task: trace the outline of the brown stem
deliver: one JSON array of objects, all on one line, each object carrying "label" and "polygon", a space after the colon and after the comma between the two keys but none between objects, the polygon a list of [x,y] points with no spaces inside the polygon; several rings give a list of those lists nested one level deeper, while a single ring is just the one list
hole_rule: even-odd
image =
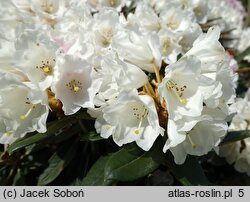
[{"label": "brown stem", "polygon": [[235,71],[238,73],[243,73],[250,72],[250,68],[248,67],[244,67],[246,68],[241,68]]}]

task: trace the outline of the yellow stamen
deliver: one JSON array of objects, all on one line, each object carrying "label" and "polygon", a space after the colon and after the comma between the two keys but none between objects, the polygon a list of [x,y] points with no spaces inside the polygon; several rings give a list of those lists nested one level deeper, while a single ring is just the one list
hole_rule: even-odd
[{"label": "yellow stamen", "polygon": [[82,88],[82,83],[81,82],[74,79],[72,80],[68,83],[67,82],[65,86],[67,87],[72,91],[76,93],[80,91]]},{"label": "yellow stamen", "polygon": [[192,140],[189,134],[187,134],[187,136],[191,145],[194,150],[197,146]]},{"label": "yellow stamen", "polygon": [[73,85],[73,90],[74,92],[78,92],[81,88],[79,86],[75,85]]},{"label": "yellow stamen", "polygon": [[[187,99],[186,98],[182,98],[183,91],[182,93],[177,86],[177,84],[170,79],[167,83],[168,86],[171,90],[172,88],[172,90],[177,97],[180,101],[182,104],[186,104],[187,103]],[[184,88],[182,88],[180,89],[184,91]],[[184,86],[185,88],[187,87],[185,86]]]},{"label": "yellow stamen", "polygon": [[225,100],[224,99],[220,99],[220,103],[223,104],[225,103]]},{"label": "yellow stamen", "polygon": [[46,65],[42,67],[42,70],[45,71],[43,72],[47,74],[51,73],[52,69],[50,65]]},{"label": "yellow stamen", "polygon": [[110,125],[106,125],[106,129],[108,130],[112,128],[112,126]]},{"label": "yellow stamen", "polygon": [[174,30],[178,28],[180,23],[179,22],[175,22],[174,21],[167,23],[167,26]]}]

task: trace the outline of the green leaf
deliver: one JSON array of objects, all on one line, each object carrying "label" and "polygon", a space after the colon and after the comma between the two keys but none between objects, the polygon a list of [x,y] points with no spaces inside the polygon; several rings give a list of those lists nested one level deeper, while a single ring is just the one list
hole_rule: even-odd
[{"label": "green leaf", "polygon": [[111,156],[101,156],[95,163],[91,168],[81,183],[81,181],[78,181],[77,185],[80,186],[96,186],[105,185],[109,185],[114,181],[110,180],[105,180],[104,177],[104,171],[106,164],[110,157]]},{"label": "green leaf", "polygon": [[94,141],[92,142],[96,141],[103,140],[105,139],[101,137],[100,134],[97,133],[93,131],[91,132],[90,132],[88,136],[89,140],[90,141]]},{"label": "green leaf", "polygon": [[58,151],[54,153],[51,157],[48,162],[49,165],[48,166],[39,177],[38,180],[38,184],[39,186],[43,186],[48,184],[55,180],[64,169],[70,162],[73,158],[77,149],[77,144],[78,140],[73,143],[71,142],[70,142],[61,146],[58,150]]},{"label": "green leaf", "polygon": [[178,181],[183,185],[193,186],[194,185],[209,185],[211,184],[208,180],[203,171],[203,170],[196,157],[192,156],[187,156],[186,160],[184,164],[180,165],[175,164],[172,158],[169,161],[169,167],[171,171]]},{"label": "green leaf", "polygon": [[91,117],[86,110],[81,110],[76,113],[71,116],[78,118],[76,119],[90,120],[95,120],[95,118]]},{"label": "green leaf", "polygon": [[238,61],[236,62],[241,62],[244,58],[245,57],[249,55],[250,55],[250,47],[249,47],[246,49],[241,53],[234,58]]},{"label": "green leaf", "polygon": [[102,140],[105,138],[103,138],[98,134],[94,131],[91,131],[86,134],[83,134],[83,135],[80,140],[83,141],[89,141],[93,142]]},{"label": "green leaf", "polygon": [[13,180],[13,181],[12,185],[16,186],[20,186],[26,184],[25,180],[25,176],[23,175],[22,174],[20,170],[21,169],[18,169],[16,174]]},{"label": "green leaf", "polygon": [[147,175],[152,172],[157,168],[159,167],[159,165],[152,157],[150,153],[150,150],[149,152],[145,152],[140,149],[136,146],[137,147],[129,148],[124,148],[117,152],[111,155],[106,164],[104,174],[104,178],[105,180],[109,180],[130,181],[138,179]]},{"label": "green leaf", "polygon": [[81,129],[79,125],[73,125],[68,128],[64,130],[56,135],[54,135],[49,138],[47,138],[43,140],[39,141],[39,144],[36,143],[28,146],[26,147],[26,151],[28,154],[36,152],[42,149],[48,144],[57,144],[67,140],[68,139],[77,133],[78,133],[82,130]]},{"label": "green leaf", "polygon": [[7,150],[10,154],[20,149],[28,146],[32,144],[40,142],[46,139],[50,138],[58,132],[58,131],[63,129],[71,124],[72,124],[70,120],[73,120],[70,118],[65,118],[57,121],[49,127],[45,133],[38,133],[34,135],[28,137],[24,137],[20,139],[19,139],[10,145]]},{"label": "green leaf", "polygon": [[234,131],[228,132],[228,133],[221,143],[219,144],[222,145],[223,145],[237,141],[242,140],[246,138],[250,137],[250,132],[249,130],[246,130],[242,131]]}]

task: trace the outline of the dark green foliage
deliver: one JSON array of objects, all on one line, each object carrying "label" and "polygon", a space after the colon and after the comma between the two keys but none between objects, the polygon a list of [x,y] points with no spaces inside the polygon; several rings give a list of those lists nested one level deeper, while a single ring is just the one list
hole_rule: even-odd
[{"label": "dark green foliage", "polygon": [[[4,152],[2,147],[0,166],[0,181],[1,185],[159,185],[163,184],[190,185],[209,185],[214,181],[213,177],[208,180],[204,171],[203,164],[200,158],[189,156],[183,165],[176,165],[173,160],[172,154],[168,152],[167,154],[163,153],[162,149],[166,138],[159,137],[149,152],[142,151],[136,144],[129,144],[121,148],[115,145],[112,140],[102,139],[93,129],[94,122],[85,115],[83,120],[81,116],[72,116],[64,118],[58,121],[52,121],[49,125],[48,130],[45,134],[35,133],[30,134],[15,142]],[[243,139],[250,136],[249,131],[240,131],[238,132],[230,132],[221,144],[225,144]],[[162,181],[158,176],[160,172],[166,179]],[[208,165],[207,161],[204,161],[206,166]],[[210,159],[207,156],[202,158]]]}]

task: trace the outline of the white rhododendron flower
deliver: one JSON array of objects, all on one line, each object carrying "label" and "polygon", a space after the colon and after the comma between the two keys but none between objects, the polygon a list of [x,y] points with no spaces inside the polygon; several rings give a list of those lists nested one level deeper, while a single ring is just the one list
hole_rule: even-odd
[{"label": "white rhododendron flower", "polygon": [[98,10],[99,10],[105,7],[109,7],[117,9],[119,12],[121,9],[123,5],[124,7],[124,5],[126,1],[124,0],[87,0],[87,2],[91,5],[93,9]]},{"label": "white rhododendron flower", "polygon": [[179,129],[170,121],[170,127],[174,127],[176,128],[169,128],[169,131],[173,131],[174,134],[169,133],[169,138],[165,145],[163,149],[165,151],[169,148],[175,158],[175,161],[177,164],[181,164],[185,161],[187,154],[199,156],[206,154],[214,148],[219,145],[222,139],[226,134],[228,128],[227,124],[224,120],[226,116],[221,112],[217,110],[206,108],[202,112],[202,116],[196,118],[182,117],[186,122],[184,125],[180,123]]},{"label": "white rhododendron flower", "polygon": [[[125,90],[120,93],[115,101],[108,106],[103,109],[103,120],[105,124],[100,125],[101,127],[101,136],[106,137],[112,135],[114,140],[117,144],[121,146],[121,145],[135,141],[140,147],[146,151],[150,149],[158,135],[163,135],[164,129],[159,126],[159,123],[156,108],[155,108],[153,99],[149,96],[145,95],[138,95],[136,90]],[[102,128],[105,127],[105,129]]]},{"label": "white rhododendron flower", "polygon": [[[217,139],[212,135],[215,131],[211,132],[209,136],[215,141],[199,141],[199,152],[197,151],[197,147],[190,135],[195,128],[199,128],[204,125],[214,124],[214,129],[216,130],[215,122],[213,122],[213,118],[204,119],[203,110],[205,105],[212,110],[213,109],[221,109],[223,114],[225,114],[223,121],[229,113],[228,105],[234,102],[235,95],[234,84],[234,75],[228,64],[225,60],[225,53],[223,48],[218,41],[219,35],[219,29],[212,27],[206,35],[202,35],[194,42],[194,46],[178,61],[174,64],[168,66],[166,70],[166,74],[162,82],[159,86],[159,92],[166,102],[169,107],[168,111],[169,115],[168,128],[168,134],[169,138],[165,144],[164,151],[170,150],[173,154],[177,163],[183,163],[185,159],[186,154],[191,154],[197,152],[195,155],[204,155],[210,150],[218,145],[220,141],[226,134],[227,126],[225,122],[221,122],[221,125],[218,126],[218,134]],[[180,149],[177,148],[182,148],[182,153],[184,157],[180,158]],[[185,149],[183,149],[183,145],[190,145]],[[189,149],[193,147],[193,153]],[[208,143],[207,147],[204,143]],[[208,46],[209,43],[213,46]]]},{"label": "white rhododendron flower", "polygon": [[81,107],[85,108],[90,107],[94,107],[93,100],[96,93],[98,91],[99,83],[97,80],[94,80],[93,70],[91,66],[86,61],[79,58],[75,58],[74,56],[68,55],[59,57],[56,66],[57,73],[56,71],[57,77],[52,85],[52,89],[57,99],[60,99],[63,105],[63,109],[66,115],[69,115],[77,112]]},{"label": "white rhododendron flower", "polygon": [[[5,82],[7,85],[2,87],[0,91],[0,99],[1,97],[0,110],[1,114],[0,116],[1,120],[1,124],[0,139],[2,143],[9,144],[13,142],[17,139],[24,136],[26,133],[36,131],[41,132],[41,133],[46,131],[46,122],[49,111],[47,106],[43,104],[43,100],[47,99],[46,94],[42,99],[40,98],[33,97],[34,93],[32,93],[33,89],[30,88],[16,79],[16,78],[5,73],[6,74],[1,74],[1,82]],[[43,94],[40,90],[40,95]]]},{"label": "white rhododendron flower", "polygon": [[24,72],[27,76],[30,81],[38,86],[41,90],[45,90],[46,88],[50,87],[53,80],[55,68],[57,46],[47,38],[43,36],[39,36],[38,32],[33,32],[29,33],[25,33],[21,38],[19,43],[18,41],[17,46],[15,54],[13,61],[14,66]]},{"label": "white rhododendron flower", "polygon": [[63,0],[59,1],[53,0],[28,0],[30,7],[31,8],[33,12],[37,13],[37,15],[40,15],[44,17],[50,18],[54,18],[58,17],[63,14],[64,8],[65,10],[66,2],[68,1]]},{"label": "white rhododendron flower", "polygon": [[169,108],[168,110],[170,119],[175,120],[181,118],[182,115],[196,116],[200,116],[201,114],[203,104],[204,94],[209,93],[205,90],[211,91],[211,86],[214,83],[210,79],[206,77],[201,74],[201,64],[199,60],[195,57],[184,57],[174,64],[168,66],[166,70],[165,76],[162,82],[159,86],[159,91],[161,95],[165,100]]},{"label": "white rhododendron flower", "polygon": [[102,78],[106,78],[112,82],[115,82],[117,86],[122,89],[133,89],[133,88],[137,89],[141,87],[147,83],[148,81],[147,75],[138,67],[129,63],[127,63],[118,58],[114,53],[109,53],[111,54],[107,55],[108,57],[102,59],[98,72]]},{"label": "white rhododendron flower", "polygon": [[134,14],[132,13],[131,12],[128,16],[128,21],[129,25],[138,26],[139,26],[139,29],[144,32],[154,32],[152,31],[158,32],[161,28],[161,20],[155,12],[154,9],[147,4],[145,4],[141,2],[139,2],[137,6]]},{"label": "white rhododendron flower", "polygon": [[180,43],[182,38],[182,37],[177,35],[173,32],[167,28],[164,28],[160,30],[158,34],[160,39],[160,41],[162,48],[162,59],[163,59],[165,63],[170,64],[176,62],[177,60],[178,55],[182,53],[182,47]]},{"label": "white rhododendron flower", "polygon": [[168,28],[172,31],[177,35],[182,37],[181,42],[180,42],[184,51],[186,51],[190,49],[194,40],[202,33],[201,30],[200,26],[198,24],[194,19],[195,19],[194,13],[188,10],[186,10],[182,9],[182,5],[179,3],[175,2],[171,2],[160,12],[160,16],[162,23],[162,27],[164,27]]},{"label": "white rhododendron flower", "polygon": [[[178,165],[184,163],[187,154],[198,156],[200,156],[206,154],[219,144],[222,137],[224,137],[227,131],[227,123],[223,122],[204,120],[205,121],[198,122],[192,130],[186,134],[186,138],[184,142],[183,142],[177,146],[170,149],[170,150],[173,154],[175,157],[175,161]],[[205,136],[204,131],[208,131]]]},{"label": "white rhododendron flower", "polygon": [[125,33],[117,38],[114,47],[118,50],[118,54],[119,54],[127,61],[135,65],[148,72],[154,72],[154,66],[157,66],[158,69],[161,65],[161,60],[162,56],[159,37],[154,33],[143,35],[141,33],[132,31],[127,34]]},{"label": "white rhododendron flower", "polygon": [[122,26],[119,20],[119,16],[117,12],[115,10],[111,9],[105,9],[94,15],[93,26],[92,24],[93,36],[94,44],[98,47],[102,48],[106,48],[110,46],[112,43],[113,39],[119,32],[122,28]]},{"label": "white rhododendron flower", "polygon": [[203,73],[212,72],[216,71],[218,67],[219,63],[223,62],[225,57],[225,51],[223,47],[218,40],[219,40],[220,34],[220,28],[218,27],[211,27],[206,34],[201,34],[195,41],[192,48],[185,54],[188,55],[193,55],[197,57],[201,62],[202,67],[202,71]]}]

